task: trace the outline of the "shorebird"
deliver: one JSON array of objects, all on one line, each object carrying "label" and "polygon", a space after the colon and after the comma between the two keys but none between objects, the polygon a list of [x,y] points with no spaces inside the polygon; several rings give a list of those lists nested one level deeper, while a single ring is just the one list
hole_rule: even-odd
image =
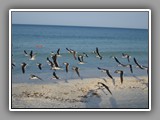
[{"label": "shorebird", "polygon": [[74,50],[66,48],[67,51],[72,54],[75,60],[77,60],[76,53],[78,53]]},{"label": "shorebird", "polygon": [[72,69],[73,70],[77,73],[77,75],[81,78],[80,74],[79,73],[79,68],[75,66],[73,66]]},{"label": "shorebird", "polygon": [[28,60],[35,60],[36,54],[38,53],[34,53],[34,55],[32,49],[30,53],[29,56],[30,54],[30,59]]},{"label": "shorebird", "polygon": [[83,61],[83,57],[84,56],[80,55],[78,57],[79,64],[85,64],[84,59]]},{"label": "shorebird", "polygon": [[23,75],[25,73],[25,69],[27,65],[24,61],[21,65]]},{"label": "shorebird", "polygon": [[57,73],[53,72],[53,75],[51,79],[61,79],[55,74]]},{"label": "shorebird", "polygon": [[122,53],[122,58],[127,58],[128,60],[129,63],[130,61],[131,56],[125,53]]},{"label": "shorebird", "polygon": [[69,67],[69,63],[65,62],[63,64],[65,65],[65,69],[68,74]]},{"label": "shorebird", "polygon": [[102,57],[99,52],[98,47],[96,47],[96,51],[94,51],[92,52],[96,54],[96,57],[100,58],[101,61]]},{"label": "shorebird", "polygon": [[57,57],[58,57],[62,56],[60,54],[60,47],[57,51]]},{"label": "shorebird", "polygon": [[37,65],[40,70],[42,70],[42,64],[40,63],[35,64]]},{"label": "shorebird", "polygon": [[16,66],[14,65],[16,64],[12,63],[12,69]]},{"label": "shorebird", "polygon": [[88,57],[88,55],[84,52],[83,51],[83,56],[86,57]]},{"label": "shorebird", "polygon": [[109,88],[108,86],[101,82],[98,82],[98,85],[103,85],[100,87],[103,87],[107,89],[112,96],[112,93]]},{"label": "shorebird", "polygon": [[26,50],[24,50],[24,55],[27,56],[28,56],[28,52],[27,54]]},{"label": "shorebird", "polygon": [[57,61],[57,55],[56,53],[53,57],[52,55],[53,63],[54,63],[52,67],[52,69],[56,70],[60,70],[61,69]]},{"label": "shorebird", "polygon": [[113,79],[113,78],[109,72],[109,70],[107,69],[102,68],[98,67],[97,66],[98,69],[105,73],[112,79]]},{"label": "shorebird", "polygon": [[113,73],[119,73],[120,74],[121,84],[123,83],[123,71],[121,70],[117,70]]},{"label": "shorebird", "polygon": [[29,79],[33,79],[34,80],[38,79],[42,81],[43,81],[43,79],[35,75],[31,74]]},{"label": "shorebird", "polygon": [[148,67],[140,65],[134,57],[134,62],[136,63],[137,67],[141,68],[139,69],[147,70],[147,75],[149,71],[148,72]]},{"label": "shorebird", "polygon": [[118,57],[112,56],[112,58],[114,58],[116,62],[117,62],[119,66],[123,66],[124,64],[121,63],[117,58]]}]

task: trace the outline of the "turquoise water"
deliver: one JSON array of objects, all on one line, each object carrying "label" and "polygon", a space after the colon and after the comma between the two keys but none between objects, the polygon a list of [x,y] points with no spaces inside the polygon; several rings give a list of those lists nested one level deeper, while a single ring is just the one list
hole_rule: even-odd
[{"label": "turquoise water", "polygon": [[[98,67],[109,69],[111,74],[114,76],[119,76],[113,72],[117,69],[125,70],[125,76],[131,76],[135,75],[136,76],[147,75],[146,71],[138,69],[133,61],[134,56],[139,63],[143,65],[148,66],[148,34],[149,34],[147,29],[128,29],[116,28],[84,27],[62,26],[35,25],[17,25],[13,24],[12,27],[12,55],[13,53],[12,60],[16,66],[12,71],[12,82],[33,83],[38,83],[42,81],[33,81],[29,80],[30,74],[34,74],[40,77],[45,80],[45,83],[49,82],[53,82],[57,80],[49,80],[52,76],[53,70],[50,70],[50,66],[47,63],[46,57],[50,57],[52,51],[56,52],[59,47],[62,57],[58,57],[58,61],[61,67],[65,69],[65,66],[61,63],[66,62],[70,63],[69,74],[65,73],[65,70],[60,70],[56,71],[56,74],[63,79],[79,79],[75,72],[72,71],[71,66],[78,66],[80,69],[80,74],[83,79],[96,77],[98,78],[107,76],[105,74],[100,72],[97,68]],[[132,75],[128,68],[118,66],[114,59],[111,59],[111,56],[116,56],[122,63],[127,64],[128,62],[126,59],[122,58],[122,53],[127,53],[132,56],[131,59],[131,64],[133,65],[133,69],[134,73]],[[89,58],[85,57],[84,60],[87,64],[78,64],[78,61],[73,59],[73,56],[67,52],[66,48],[70,48],[77,51],[77,54],[80,54],[84,52],[88,54]],[[34,61],[29,60],[24,54],[24,49],[29,53],[32,49],[34,53],[37,53],[36,60]],[[96,48],[98,47],[101,55],[104,56],[102,60],[98,59],[93,52]],[[22,75],[21,66],[21,62],[25,62],[29,65],[26,68],[26,73]],[[43,63],[42,70],[39,70],[35,63]],[[49,59],[52,60],[52,58]]]}]

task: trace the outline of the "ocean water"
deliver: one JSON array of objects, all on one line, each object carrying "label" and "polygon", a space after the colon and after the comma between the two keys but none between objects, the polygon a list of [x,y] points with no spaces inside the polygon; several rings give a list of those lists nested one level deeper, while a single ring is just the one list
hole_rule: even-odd
[{"label": "ocean water", "polygon": [[[128,29],[120,28],[86,27],[64,26],[35,25],[22,25],[12,24],[12,60],[16,65],[12,71],[12,83],[42,83],[42,81],[36,80],[29,80],[30,74],[34,74],[40,77],[44,80],[43,83],[46,83],[62,81],[66,81],[70,79],[81,79],[77,75],[72,69],[72,66],[76,66],[80,68],[80,74],[83,79],[81,80],[85,80],[85,78],[100,78],[108,76],[100,71],[96,67],[101,67],[107,69],[109,69],[112,76],[118,76],[120,75],[113,72],[118,69],[125,72],[124,76],[147,76],[147,71],[136,68],[136,64],[134,63],[133,58],[135,57],[139,63],[145,66],[148,66],[148,34],[149,34],[147,29]],[[56,52],[60,47],[60,53],[62,56],[57,58],[59,64],[64,70],[57,70],[56,73],[62,80],[49,80],[52,76],[54,70],[51,70],[47,62],[46,58],[49,57],[52,61],[51,55],[51,51]],[[130,62],[133,66],[133,73],[130,72],[129,68],[126,68],[119,66],[111,56],[115,56],[124,64],[128,64],[128,60],[122,57],[122,53],[126,53],[132,56]],[[85,64],[78,64],[78,60],[74,60],[73,56],[66,51],[66,47],[77,51],[78,56],[84,52],[87,53],[89,57],[84,57]],[[32,61],[23,54],[25,49],[29,54],[32,49],[33,53],[37,53],[36,60]],[[22,62],[26,62],[28,64],[25,74],[22,74],[21,65]],[[95,51],[96,47],[98,47],[99,51],[103,58],[101,61],[96,55],[92,52]],[[69,69],[69,73],[65,73],[65,67],[62,62],[67,62],[70,64]],[[43,63],[42,70],[39,70],[35,63]]]}]

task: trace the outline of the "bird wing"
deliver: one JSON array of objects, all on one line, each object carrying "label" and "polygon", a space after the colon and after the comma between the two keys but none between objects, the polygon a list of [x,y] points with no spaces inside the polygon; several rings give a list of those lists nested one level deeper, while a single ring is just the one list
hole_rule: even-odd
[{"label": "bird wing", "polygon": [[57,54],[60,55],[60,47],[57,51]]},{"label": "bird wing", "polygon": [[113,79],[113,78],[109,72],[108,69],[106,72],[108,76],[112,79]]},{"label": "bird wing", "polygon": [[59,77],[55,74],[57,73],[53,72],[53,76],[57,79],[59,79]]},{"label": "bird wing", "polygon": [[22,72],[24,75],[25,71],[25,66],[23,64],[22,68]]},{"label": "bird wing", "polygon": [[131,73],[133,73],[132,65],[129,65]]},{"label": "bird wing", "polygon": [[76,53],[77,52],[73,51],[73,55],[75,60],[78,59],[76,57]]},{"label": "bird wing", "polygon": [[143,69],[140,64],[139,64],[135,58],[134,59],[135,64],[136,63],[139,68]]},{"label": "bird wing", "polygon": [[122,65],[116,57],[114,57],[115,61],[119,64]]},{"label": "bird wing", "polygon": [[123,82],[123,71],[121,71],[120,75],[121,81],[121,85]]},{"label": "bird wing", "polygon": [[78,76],[80,77],[79,70],[78,72],[78,68],[75,69],[75,70]]},{"label": "bird wing", "polygon": [[108,90],[111,95],[112,95],[112,93],[109,88],[108,86],[103,83],[99,82],[99,84],[101,84]]}]

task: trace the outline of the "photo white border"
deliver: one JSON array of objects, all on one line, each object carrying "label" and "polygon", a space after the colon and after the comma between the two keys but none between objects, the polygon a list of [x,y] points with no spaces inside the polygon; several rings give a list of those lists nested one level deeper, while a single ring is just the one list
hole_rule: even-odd
[{"label": "photo white border", "polygon": [[[151,111],[151,10],[149,9],[10,9],[9,12],[9,110],[12,111]],[[35,12],[42,11],[46,12],[50,11],[54,12],[58,11],[69,12],[75,11],[76,12],[80,11],[83,12],[83,11],[88,12],[101,12],[103,11],[108,12],[112,11],[119,12],[128,12],[126,11],[133,12],[139,11],[144,12],[148,12],[148,22],[149,28],[148,26],[149,34],[149,52],[148,50],[149,54],[149,108],[147,109],[132,109],[128,108],[124,109],[110,109],[112,108],[106,109],[97,109],[99,108],[93,109],[86,109],[88,108],[81,109],[75,108],[77,109],[68,109],[64,108],[60,109],[61,108],[56,109],[52,108],[41,109],[41,108],[34,109],[30,108],[32,109],[25,108],[21,109],[17,108],[12,108],[12,104],[11,97],[12,97],[11,92],[11,85],[12,87],[11,78],[11,60],[12,56],[11,53],[12,43],[11,39],[12,17],[12,12],[21,11],[33,11]]]}]

